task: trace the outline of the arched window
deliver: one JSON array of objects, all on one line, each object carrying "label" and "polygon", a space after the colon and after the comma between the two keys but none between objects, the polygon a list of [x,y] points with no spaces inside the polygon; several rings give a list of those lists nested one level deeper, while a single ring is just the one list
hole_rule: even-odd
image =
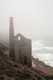
[{"label": "arched window", "polygon": [[18,40],[21,40],[21,38],[22,37],[18,36]]}]

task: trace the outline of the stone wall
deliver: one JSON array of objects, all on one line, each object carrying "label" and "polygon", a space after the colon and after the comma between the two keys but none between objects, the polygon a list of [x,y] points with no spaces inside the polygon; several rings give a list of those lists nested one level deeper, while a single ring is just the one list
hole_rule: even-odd
[{"label": "stone wall", "polygon": [[[31,47],[31,40],[26,38],[22,35],[19,33],[15,36],[15,43],[14,41],[15,45],[15,57],[16,61],[22,62],[21,63],[26,65],[30,67],[32,66],[32,60]],[[17,38],[20,37],[20,39]],[[25,60],[25,58],[26,58],[26,59]]]}]

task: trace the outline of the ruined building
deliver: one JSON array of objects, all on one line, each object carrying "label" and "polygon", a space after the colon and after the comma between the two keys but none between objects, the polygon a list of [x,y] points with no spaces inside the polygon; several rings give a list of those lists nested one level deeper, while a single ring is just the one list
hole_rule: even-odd
[{"label": "ruined building", "polygon": [[10,33],[9,38],[9,56],[13,58],[15,58],[13,59],[17,62],[19,62],[23,64],[28,66],[29,67],[33,66],[32,65],[32,61],[31,48],[32,44],[31,46],[31,40],[27,38],[25,38],[22,34],[18,33],[15,37],[14,34],[14,32],[13,19],[14,18],[10,17],[10,30],[8,31],[10,31],[9,35]]}]

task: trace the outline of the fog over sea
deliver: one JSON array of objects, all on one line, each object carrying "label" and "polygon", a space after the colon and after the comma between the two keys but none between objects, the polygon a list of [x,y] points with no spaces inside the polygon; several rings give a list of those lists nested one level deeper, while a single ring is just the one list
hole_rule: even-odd
[{"label": "fog over sea", "polygon": [[33,41],[32,44],[32,55],[36,58],[37,58],[42,61],[46,64],[53,67],[53,56],[52,51],[53,53],[53,47],[51,46],[47,46],[42,43],[44,41],[38,40],[37,41]]}]

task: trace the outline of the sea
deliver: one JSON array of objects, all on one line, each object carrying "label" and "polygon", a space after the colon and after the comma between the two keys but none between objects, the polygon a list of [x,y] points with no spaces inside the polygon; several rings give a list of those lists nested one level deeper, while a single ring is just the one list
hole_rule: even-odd
[{"label": "sea", "polygon": [[[51,51],[52,50],[53,50],[52,48],[47,46],[47,47],[43,45],[42,45],[41,41],[36,41],[32,43],[32,56],[39,59],[39,60],[44,62],[46,64],[53,67],[53,54],[49,52]],[[50,50],[50,51],[49,51],[49,50]]]}]

